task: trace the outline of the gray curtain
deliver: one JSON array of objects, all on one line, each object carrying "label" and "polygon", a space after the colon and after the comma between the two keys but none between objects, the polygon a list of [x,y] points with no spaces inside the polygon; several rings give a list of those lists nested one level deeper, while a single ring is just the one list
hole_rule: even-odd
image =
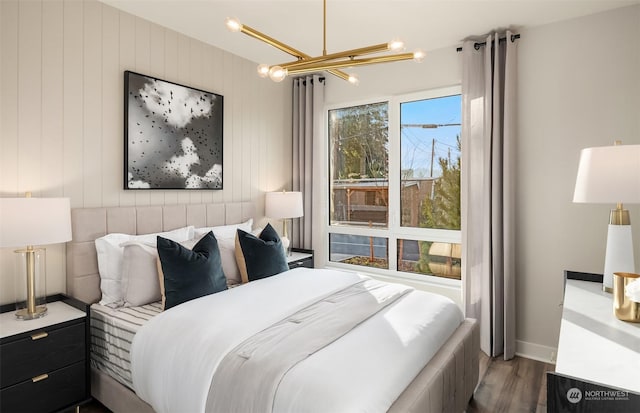
[{"label": "gray curtain", "polygon": [[313,164],[313,139],[322,139],[316,131],[322,131],[322,113],[324,102],[324,77],[316,74],[293,79],[293,172],[292,191],[302,191],[304,211],[304,217],[293,220],[291,235],[292,247],[312,249],[312,215],[313,207],[312,186]]},{"label": "gray curtain", "polygon": [[515,163],[516,119],[516,57],[517,49],[511,31],[505,33],[494,33],[481,39],[466,40],[463,44],[462,121],[463,173],[461,179],[463,262],[463,291],[466,316],[478,319],[480,324],[481,349],[491,357],[503,354],[506,361],[515,355],[515,326],[516,316],[515,293]]}]

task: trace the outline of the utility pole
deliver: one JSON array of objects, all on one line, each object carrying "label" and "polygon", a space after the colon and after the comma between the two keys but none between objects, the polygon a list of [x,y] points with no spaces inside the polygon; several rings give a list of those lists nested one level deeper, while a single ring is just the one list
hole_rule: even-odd
[{"label": "utility pole", "polygon": [[[423,123],[425,124],[401,124],[401,128],[413,128],[432,129],[436,129],[441,127],[456,126],[461,126],[461,124],[459,123],[434,124],[429,124]],[[435,137],[432,141],[431,165],[430,168],[430,177],[433,177],[433,168],[435,152]],[[449,148],[448,156],[450,164],[450,150]]]},{"label": "utility pole", "polygon": [[432,141],[432,147],[431,160],[430,173],[430,177],[433,177],[433,167],[435,151],[435,138],[433,138]]}]

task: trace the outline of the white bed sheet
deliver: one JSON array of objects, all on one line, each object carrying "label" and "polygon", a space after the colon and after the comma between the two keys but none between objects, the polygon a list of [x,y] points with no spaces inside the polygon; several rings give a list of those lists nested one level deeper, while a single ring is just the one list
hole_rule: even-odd
[{"label": "white bed sheet", "polygon": [[[226,353],[252,335],[320,298],[362,279],[358,274],[331,270],[314,270],[300,268],[237,288],[197,299],[173,308],[157,316],[140,329],[134,338],[131,352],[133,389],[159,413],[179,411],[203,412],[210,383],[217,366]],[[424,292],[412,291],[401,300],[360,325],[348,334],[294,367],[282,381],[274,402],[274,412],[302,411],[313,412],[365,411],[369,412],[386,411],[462,321],[463,317],[457,306],[448,298]]]}]

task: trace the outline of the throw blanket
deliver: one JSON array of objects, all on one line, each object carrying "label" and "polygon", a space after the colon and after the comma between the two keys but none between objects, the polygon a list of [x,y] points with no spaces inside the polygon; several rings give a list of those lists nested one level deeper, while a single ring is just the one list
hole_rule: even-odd
[{"label": "throw blanket", "polygon": [[[159,413],[189,412],[200,413],[205,412],[210,387],[215,373],[228,353],[256,334],[324,298],[368,278],[354,273],[333,270],[300,268],[222,292],[196,299],[172,308],[154,317],[135,334],[131,349],[131,364],[133,387],[137,395],[148,403]],[[440,295],[411,290],[340,338],[298,363],[285,374],[278,388],[273,405],[273,412],[385,412],[463,320],[461,311],[452,301]],[[245,383],[237,382],[232,384],[242,389]]]},{"label": "throw blanket", "polygon": [[316,302],[253,336],[231,351],[222,361],[215,374],[210,387],[206,412],[271,412],[278,387],[284,375],[300,362],[325,347],[410,291],[409,287],[369,280],[363,280]]}]

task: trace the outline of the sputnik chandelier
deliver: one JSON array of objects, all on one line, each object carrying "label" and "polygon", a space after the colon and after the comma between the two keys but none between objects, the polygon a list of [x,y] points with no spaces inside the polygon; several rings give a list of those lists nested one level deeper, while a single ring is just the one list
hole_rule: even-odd
[{"label": "sputnik chandelier", "polygon": [[327,54],[326,47],[326,0],[323,0],[323,50],[322,55],[315,57],[306,54],[250,27],[233,18],[226,18],[226,24],[228,29],[233,32],[240,32],[266,43],[292,56],[298,60],[274,65],[260,64],[257,69],[259,76],[264,78],[269,77],[276,82],[280,82],[290,75],[295,75],[312,72],[326,71],[353,84],[357,84],[358,80],[355,75],[346,73],[339,69],[357,66],[408,60],[412,59],[420,63],[424,59],[425,53],[419,49],[411,53],[402,53],[381,55],[364,58],[357,58],[361,56],[392,51],[396,52],[404,50],[404,43],[396,39],[389,42],[335,53]]}]

